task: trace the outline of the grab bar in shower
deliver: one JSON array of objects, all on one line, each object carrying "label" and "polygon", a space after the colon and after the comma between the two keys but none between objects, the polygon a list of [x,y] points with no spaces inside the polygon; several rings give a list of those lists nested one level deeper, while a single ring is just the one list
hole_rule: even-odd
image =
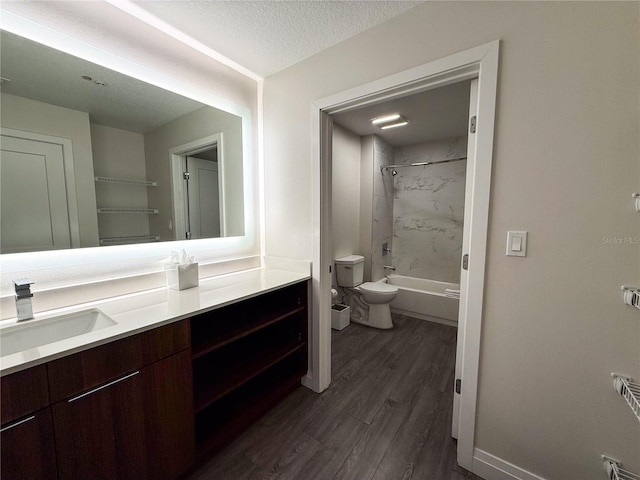
[{"label": "grab bar in shower", "polygon": [[[447,163],[457,161],[467,160],[466,156],[457,158],[438,160],[440,161],[434,161],[420,162],[408,164],[401,164],[387,165],[380,167],[380,171],[392,169],[394,172],[396,168],[412,167],[417,166],[425,166],[438,164],[443,163]],[[393,173],[394,177],[397,172]]]}]

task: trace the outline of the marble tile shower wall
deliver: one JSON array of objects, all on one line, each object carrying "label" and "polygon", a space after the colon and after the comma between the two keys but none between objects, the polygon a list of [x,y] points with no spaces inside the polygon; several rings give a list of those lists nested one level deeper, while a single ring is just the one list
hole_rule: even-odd
[{"label": "marble tile shower wall", "polygon": [[[396,268],[396,273],[413,277],[459,283],[463,228],[466,168],[466,160],[424,167],[399,168],[395,177],[385,173],[385,179],[393,178],[394,199],[392,204],[393,214],[393,264]],[[467,142],[466,136],[444,140],[424,143],[411,146],[394,148],[394,164],[406,164],[466,156]]]},{"label": "marble tile shower wall", "polygon": [[375,281],[384,278],[385,274],[383,266],[391,263],[391,256],[382,256],[382,246],[386,241],[391,248],[393,232],[393,214],[394,192],[393,180],[389,174],[382,174],[380,170],[382,166],[394,164],[394,148],[379,137],[374,136],[373,203],[372,241],[371,262],[371,280]]}]

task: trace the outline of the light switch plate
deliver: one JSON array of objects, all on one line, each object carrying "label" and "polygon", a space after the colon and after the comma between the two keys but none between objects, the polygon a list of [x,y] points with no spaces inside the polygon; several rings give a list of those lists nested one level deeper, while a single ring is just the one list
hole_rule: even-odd
[{"label": "light switch plate", "polygon": [[528,231],[507,231],[507,237],[506,256],[518,256],[522,257],[526,256],[527,245],[527,241]]}]

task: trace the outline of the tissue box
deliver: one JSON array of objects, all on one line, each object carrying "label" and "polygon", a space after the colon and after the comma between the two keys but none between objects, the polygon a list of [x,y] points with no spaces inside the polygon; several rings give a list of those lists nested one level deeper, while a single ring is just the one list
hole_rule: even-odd
[{"label": "tissue box", "polygon": [[177,290],[182,290],[198,286],[199,285],[198,266],[197,262],[186,265],[165,265],[165,270],[167,278],[167,286],[172,289]]}]

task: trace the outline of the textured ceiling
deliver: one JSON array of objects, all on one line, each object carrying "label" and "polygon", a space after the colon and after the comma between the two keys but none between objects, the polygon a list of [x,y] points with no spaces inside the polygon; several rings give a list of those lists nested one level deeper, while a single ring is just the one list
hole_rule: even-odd
[{"label": "textured ceiling", "polygon": [[[467,129],[470,94],[470,80],[450,85],[358,109],[348,111],[332,116],[334,122],[360,136],[375,134],[394,146],[406,146],[429,141],[445,139],[467,135]],[[401,113],[409,122],[408,126],[385,130],[371,124],[370,119],[390,113]]]},{"label": "textured ceiling", "polygon": [[153,15],[209,47],[261,76],[266,77],[296,63],[405,11],[423,2],[421,1],[320,1],[177,1],[139,0],[134,3]]}]

